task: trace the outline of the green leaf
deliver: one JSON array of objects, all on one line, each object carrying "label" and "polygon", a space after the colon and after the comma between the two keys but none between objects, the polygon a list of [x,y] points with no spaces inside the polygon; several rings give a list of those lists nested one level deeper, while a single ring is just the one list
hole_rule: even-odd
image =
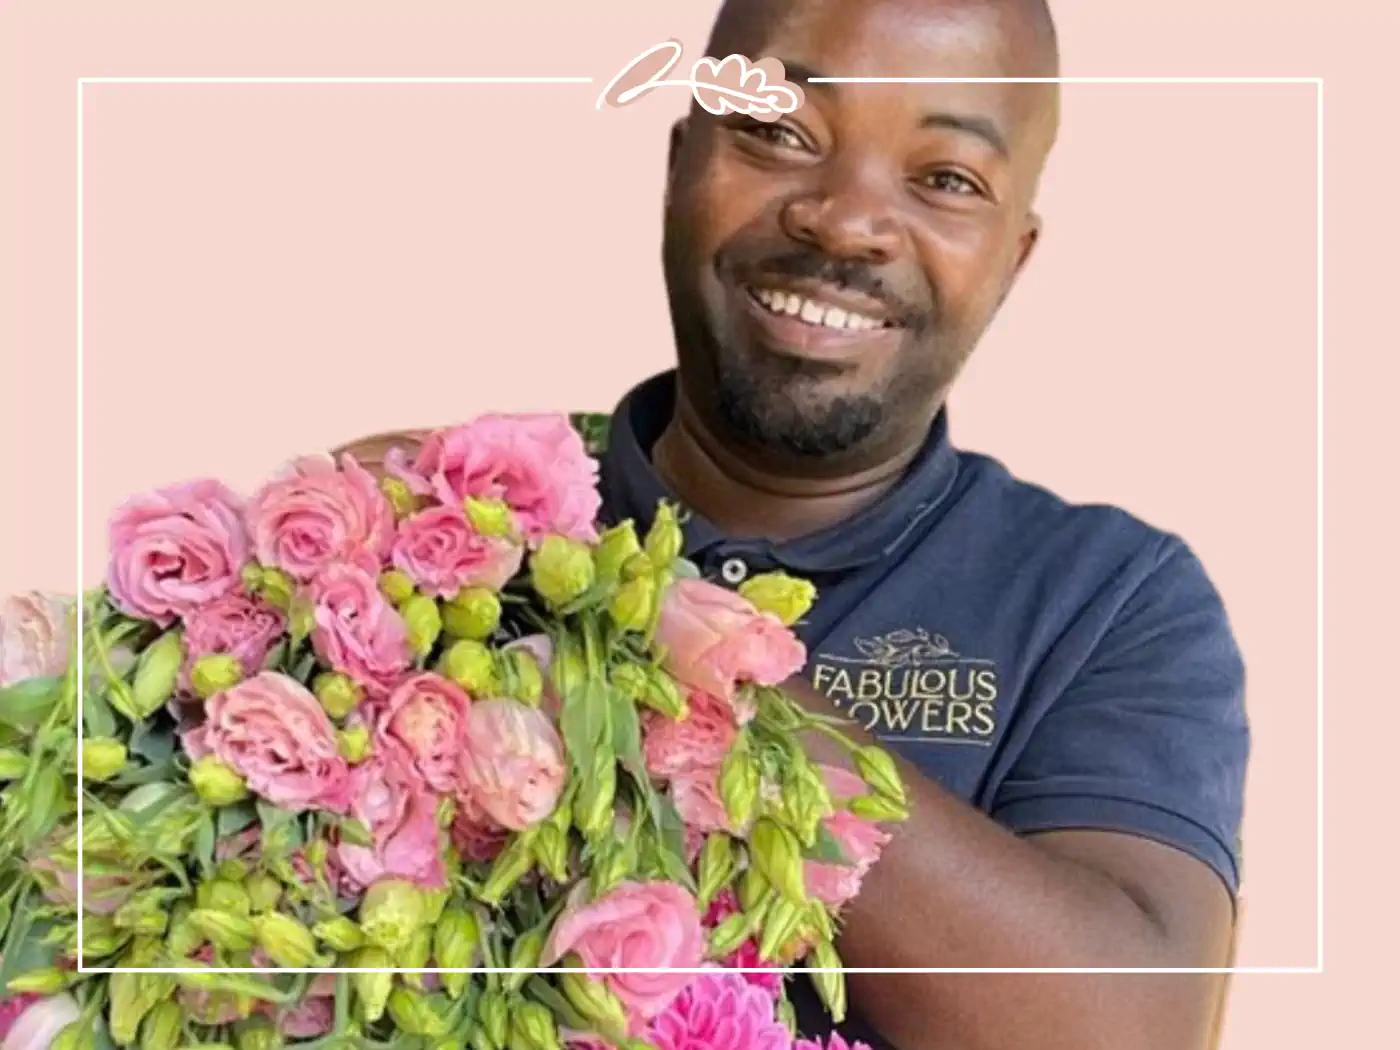
[{"label": "green leaf", "polygon": [[823,822],[818,825],[816,837],[814,844],[810,849],[804,850],[802,855],[805,859],[823,863],[845,866],[851,866],[850,862],[846,857],[839,843],[832,835]]},{"label": "green leaf", "polygon": [[258,819],[257,810],[252,802],[246,800],[234,805],[220,808],[217,815],[216,828],[217,835],[221,839],[235,834],[246,829]]},{"label": "green leaf", "polygon": [[85,692],[83,700],[83,718],[87,736],[105,738],[115,736],[117,729],[117,724],[110,705],[104,695],[97,690]]},{"label": "green leaf", "polygon": [[148,721],[136,724],[127,746],[130,752],[153,763],[163,762],[173,757],[176,751],[176,740],[174,728],[168,725],[153,729]]},{"label": "green leaf", "polygon": [[620,690],[604,687],[609,697],[610,715],[613,749],[624,767],[635,777],[648,780],[643,756],[640,723],[636,705],[631,699],[622,694]]},{"label": "green leaf", "polygon": [[29,808],[24,825],[23,838],[24,843],[33,843],[47,835],[57,822],[61,812],[63,788],[61,768],[57,762],[46,762],[41,765],[28,792]]},{"label": "green leaf", "polygon": [[212,814],[206,813],[201,819],[197,827],[194,847],[196,857],[206,877],[212,874],[214,867],[214,853],[217,837],[215,824]]},{"label": "green leaf", "polygon": [[658,794],[656,803],[660,816],[658,824],[658,857],[669,880],[682,884],[695,893],[696,884],[686,861],[685,836],[685,825],[671,800]]},{"label": "green leaf", "polygon": [[50,712],[61,695],[61,679],[57,677],[40,677],[23,680],[0,689],[0,722],[26,733],[32,733]]}]

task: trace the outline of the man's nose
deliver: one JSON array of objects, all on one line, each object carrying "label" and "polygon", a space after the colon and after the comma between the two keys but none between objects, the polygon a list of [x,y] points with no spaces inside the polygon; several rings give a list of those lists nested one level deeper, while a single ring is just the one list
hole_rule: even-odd
[{"label": "man's nose", "polygon": [[869,174],[848,173],[833,175],[788,201],[783,209],[781,221],[786,233],[796,240],[812,245],[831,257],[877,264],[889,263],[898,257],[902,249],[903,239],[889,195],[891,190]]}]

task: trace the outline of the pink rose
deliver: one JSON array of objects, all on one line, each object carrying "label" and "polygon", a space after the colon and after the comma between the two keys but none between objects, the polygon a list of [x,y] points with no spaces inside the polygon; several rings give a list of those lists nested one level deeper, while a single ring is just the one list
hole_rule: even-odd
[{"label": "pink rose", "polygon": [[[841,848],[846,864],[831,864],[807,860],[804,866],[805,884],[810,895],[834,908],[854,899],[859,893],[863,879],[877,861],[891,836],[875,824],[862,819],[843,809],[839,809],[824,821],[825,827]],[[867,789],[863,781],[856,775],[840,768],[824,766],[822,771],[829,790],[837,801],[866,793]]]},{"label": "pink rose", "polygon": [[72,632],[69,617],[74,607],[74,602],[37,592],[10,597],[0,609],[0,686],[7,686],[30,678],[61,677],[68,669]]},{"label": "pink rose", "polygon": [[499,591],[519,570],[523,560],[523,548],[505,539],[484,536],[476,532],[459,505],[433,507],[403,521],[392,551],[393,563],[425,593],[446,598],[467,587],[482,587]]},{"label": "pink rose", "polygon": [[487,414],[465,425],[432,434],[421,446],[411,468],[397,449],[385,458],[389,469],[418,493],[433,495],[444,504],[458,506],[465,497],[501,499],[513,509],[517,526],[532,545],[551,532],[587,542],[596,538],[595,520],[602,502],[597,487],[598,463],[588,456],[581,437],[563,415]]},{"label": "pink rose", "polygon": [[567,770],[562,739],[544,712],[512,699],[491,699],[473,703],[469,714],[462,773],[465,790],[479,809],[503,827],[516,831],[532,826],[552,813],[561,794]]},{"label": "pink rose", "polygon": [[288,810],[320,808],[343,812],[348,804],[349,768],[338,750],[334,727],[315,697],[296,680],[276,672],[262,672],[207,700],[202,744],[221,760],[237,771],[247,782],[251,791]]},{"label": "pink rose", "polygon": [[80,1010],[75,999],[66,992],[45,997],[21,995],[0,1003],[0,1050],[48,1050],[63,1030],[80,1018]]},{"label": "pink rose", "polygon": [[663,780],[719,769],[737,736],[732,710],[723,700],[698,690],[690,690],[688,716],[678,721],[656,713],[647,713],[643,749],[647,767],[652,776]]},{"label": "pink rose", "polygon": [[320,570],[335,562],[353,563],[376,575],[387,558],[395,533],[394,512],[373,478],[347,454],[339,471],[330,456],[306,457],[295,461],[256,495],[248,508],[247,521],[255,552],[261,564],[277,567],[299,582],[309,582]]},{"label": "pink rose", "polygon": [[457,799],[457,807],[450,833],[452,843],[463,860],[473,863],[489,863],[494,861],[504,847],[510,836],[510,831],[499,824],[486,814],[469,795],[464,794]]},{"label": "pink rose", "polygon": [[718,789],[718,768],[710,768],[674,777],[670,784],[670,796],[678,814],[688,828],[704,834],[720,830],[734,833]]},{"label": "pink rose", "polygon": [[412,654],[408,641],[407,627],[402,618],[379,590],[376,578],[357,566],[337,564],[329,567],[312,582],[308,594],[314,608],[314,626],[311,637],[313,648],[321,663],[347,675],[374,694],[387,692],[397,678],[412,664]]},{"label": "pink rose", "polygon": [[587,969],[618,968],[673,968],[661,972],[604,974],[603,979],[624,1005],[633,1021],[648,1021],[661,1013],[694,977],[674,970],[700,968],[705,952],[705,938],[696,901],[683,887],[669,882],[625,882],[601,898],[589,903],[587,883],[579,884],[551,932],[541,960],[544,966],[552,966],[569,953],[578,953]]},{"label": "pink rose", "polygon": [[433,673],[423,673],[410,678],[397,687],[384,704],[377,721],[377,735],[386,745],[402,747],[418,773],[434,791],[454,795],[459,789],[461,758],[465,744],[470,701],[466,693],[452,681]]},{"label": "pink rose", "polygon": [[213,654],[225,654],[235,656],[246,675],[262,670],[268,656],[287,628],[287,618],[280,610],[239,590],[192,612],[186,620],[184,638],[186,661],[183,674],[186,687],[192,666],[202,657]]},{"label": "pink rose", "polygon": [[116,605],[128,615],[166,625],[239,588],[250,550],[242,519],[242,500],[220,482],[200,479],[132,499],[119,508],[109,524],[110,559],[107,584]]},{"label": "pink rose", "polygon": [[682,683],[733,704],[738,684],[778,685],[801,670],[806,661],[806,649],[793,633],[773,615],[759,612],[745,597],[702,579],[685,578],[676,581],[665,594],[655,641],[667,649],[666,668]]},{"label": "pink rose", "polygon": [[335,852],[348,880],[364,889],[382,877],[400,877],[430,888],[442,887],[446,877],[441,855],[436,800],[399,750],[392,748],[377,750],[369,760],[352,770],[350,813],[368,828],[374,845],[365,848],[340,841]]},{"label": "pink rose", "polygon": [[660,1050],[791,1050],[792,1037],[785,1025],[776,1017],[775,1000],[770,994],[746,981],[738,974],[719,971],[696,976],[652,1023],[646,1038]]}]

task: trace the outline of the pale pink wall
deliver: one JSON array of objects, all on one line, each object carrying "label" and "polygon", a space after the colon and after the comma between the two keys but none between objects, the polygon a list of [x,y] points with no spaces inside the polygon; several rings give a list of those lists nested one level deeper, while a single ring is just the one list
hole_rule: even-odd
[{"label": "pale pink wall", "polygon": [[[89,85],[85,90],[85,560],[101,565],[104,515],[125,493],[205,472],[246,488],[283,456],[384,428],[451,421],[483,409],[606,407],[635,379],[667,365],[671,352],[658,262],[664,132],[686,97],[664,90],[623,111],[594,112],[596,92],[634,53],[669,36],[698,51],[715,3],[536,3],[474,16],[464,4],[401,3],[392,17],[365,3],[236,3],[123,3],[120,17],[101,4],[29,0],[0,10],[0,341],[1,486],[16,495],[0,524],[0,592],[33,585],[71,589],[75,562],[75,79],[81,75],[586,75],[595,85]],[[1309,966],[1316,960],[1316,170],[1314,89],[1308,86],[1071,86],[1065,87],[1065,132],[1044,184],[1045,242],[954,397],[954,438],[1075,499],[1115,501],[1191,540],[1224,592],[1248,659],[1256,748],[1248,801],[1246,910],[1240,965]],[[1338,269],[1348,248],[1384,247],[1373,225],[1348,230],[1347,211],[1382,193],[1395,174],[1348,150],[1347,130],[1389,126],[1348,107],[1363,91],[1355,75],[1382,59],[1379,8],[1245,2],[1059,3],[1067,75],[1323,75],[1329,78],[1329,495],[1335,505],[1364,492],[1382,386],[1344,371],[1347,357],[1394,344],[1394,328],[1361,328],[1348,314],[1368,276]],[[1311,1046],[1330,1012],[1352,1014],[1362,1005],[1373,874],[1335,835],[1365,829],[1356,795],[1388,716],[1376,623],[1342,621],[1340,600],[1350,588],[1379,597],[1388,554],[1370,517],[1329,516],[1328,975],[1237,977],[1226,1046]]]}]

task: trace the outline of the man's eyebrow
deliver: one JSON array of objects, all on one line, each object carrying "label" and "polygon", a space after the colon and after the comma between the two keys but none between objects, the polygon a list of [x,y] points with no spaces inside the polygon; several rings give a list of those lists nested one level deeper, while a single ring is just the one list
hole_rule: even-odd
[{"label": "man's eyebrow", "polygon": [[825,93],[831,93],[838,85],[822,82],[810,83],[814,78],[819,80],[825,75],[800,62],[781,60],[787,79],[806,88],[812,88]]},{"label": "man's eyebrow", "polygon": [[989,118],[980,116],[942,112],[927,114],[920,122],[921,128],[939,128],[970,134],[980,138],[990,145],[1003,158],[1008,158],[1010,150],[1005,136],[995,121]]}]

